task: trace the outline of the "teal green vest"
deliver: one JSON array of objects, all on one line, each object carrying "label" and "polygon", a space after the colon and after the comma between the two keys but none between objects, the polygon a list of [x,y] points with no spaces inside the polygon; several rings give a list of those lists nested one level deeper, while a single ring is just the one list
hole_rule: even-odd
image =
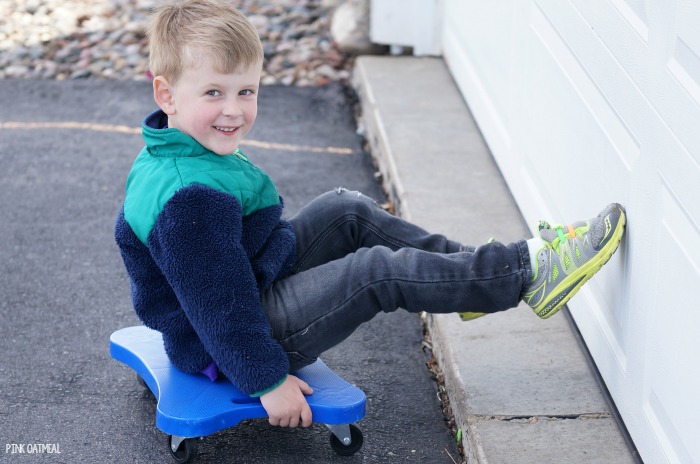
[{"label": "teal green vest", "polygon": [[126,197],[124,203],[124,218],[141,242],[147,245],[147,239],[165,205],[179,189],[195,184],[204,185],[229,194],[236,198],[242,207],[244,216],[266,207],[278,204],[280,200],[274,185],[267,174],[255,166],[238,150],[233,154],[224,156],[218,155],[208,150],[191,137],[174,128],[154,129],[144,125],[142,131],[146,144],[134,162],[126,184]]}]

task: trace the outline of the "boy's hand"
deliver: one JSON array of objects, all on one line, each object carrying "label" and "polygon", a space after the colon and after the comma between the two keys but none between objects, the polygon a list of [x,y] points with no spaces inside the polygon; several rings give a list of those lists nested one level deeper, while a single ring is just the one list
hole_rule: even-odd
[{"label": "boy's hand", "polygon": [[289,427],[296,427],[301,423],[302,427],[310,427],[312,420],[312,415],[311,410],[304,396],[312,394],[313,391],[307,383],[292,375],[289,375],[282,384],[273,390],[260,396],[261,402],[269,417],[269,423],[274,426]]}]

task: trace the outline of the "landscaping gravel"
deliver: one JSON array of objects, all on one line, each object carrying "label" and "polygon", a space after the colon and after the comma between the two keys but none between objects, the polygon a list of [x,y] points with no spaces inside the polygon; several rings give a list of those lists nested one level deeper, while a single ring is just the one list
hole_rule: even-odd
[{"label": "landscaping gravel", "polygon": [[[149,78],[147,71],[148,46],[144,33],[147,17],[156,0],[0,0],[0,78],[145,80]],[[262,85],[276,84],[306,86],[314,86],[348,79],[352,57],[339,51],[329,34],[333,3],[320,0],[232,0],[235,6],[245,14],[257,28],[264,46],[265,60]]]}]

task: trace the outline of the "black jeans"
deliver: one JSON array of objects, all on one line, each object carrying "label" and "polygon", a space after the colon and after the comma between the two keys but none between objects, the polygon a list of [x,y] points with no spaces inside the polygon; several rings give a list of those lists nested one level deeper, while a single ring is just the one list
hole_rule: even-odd
[{"label": "black jeans", "polygon": [[293,371],[313,362],[323,352],[344,340],[361,324],[371,319],[380,312],[390,312],[400,308],[416,313],[422,311],[434,313],[465,312],[497,312],[517,306],[522,297],[524,284],[532,277],[527,243],[523,240],[507,245],[494,242],[475,249],[450,240],[441,235],[432,234],[383,210],[371,199],[357,192],[339,189],[320,196],[303,208],[290,222],[297,236],[297,262],[294,274],[276,282],[262,296],[263,307],[271,324],[273,335],[288,352]]}]

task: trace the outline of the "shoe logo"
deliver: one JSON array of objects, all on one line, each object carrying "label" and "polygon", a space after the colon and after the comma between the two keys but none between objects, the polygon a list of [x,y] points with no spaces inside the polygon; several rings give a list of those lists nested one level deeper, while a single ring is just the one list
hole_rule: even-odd
[{"label": "shoe logo", "polygon": [[583,281],[585,282],[587,279],[587,275],[579,277],[575,282],[565,289],[563,290],[541,310],[537,314],[539,317],[544,318],[549,314],[553,312],[558,311],[569,299],[577,289],[578,284]]},{"label": "shoe logo", "polygon": [[604,218],[604,221],[606,229],[604,237],[603,241],[604,240],[606,239],[612,229],[612,227],[609,215]]}]

